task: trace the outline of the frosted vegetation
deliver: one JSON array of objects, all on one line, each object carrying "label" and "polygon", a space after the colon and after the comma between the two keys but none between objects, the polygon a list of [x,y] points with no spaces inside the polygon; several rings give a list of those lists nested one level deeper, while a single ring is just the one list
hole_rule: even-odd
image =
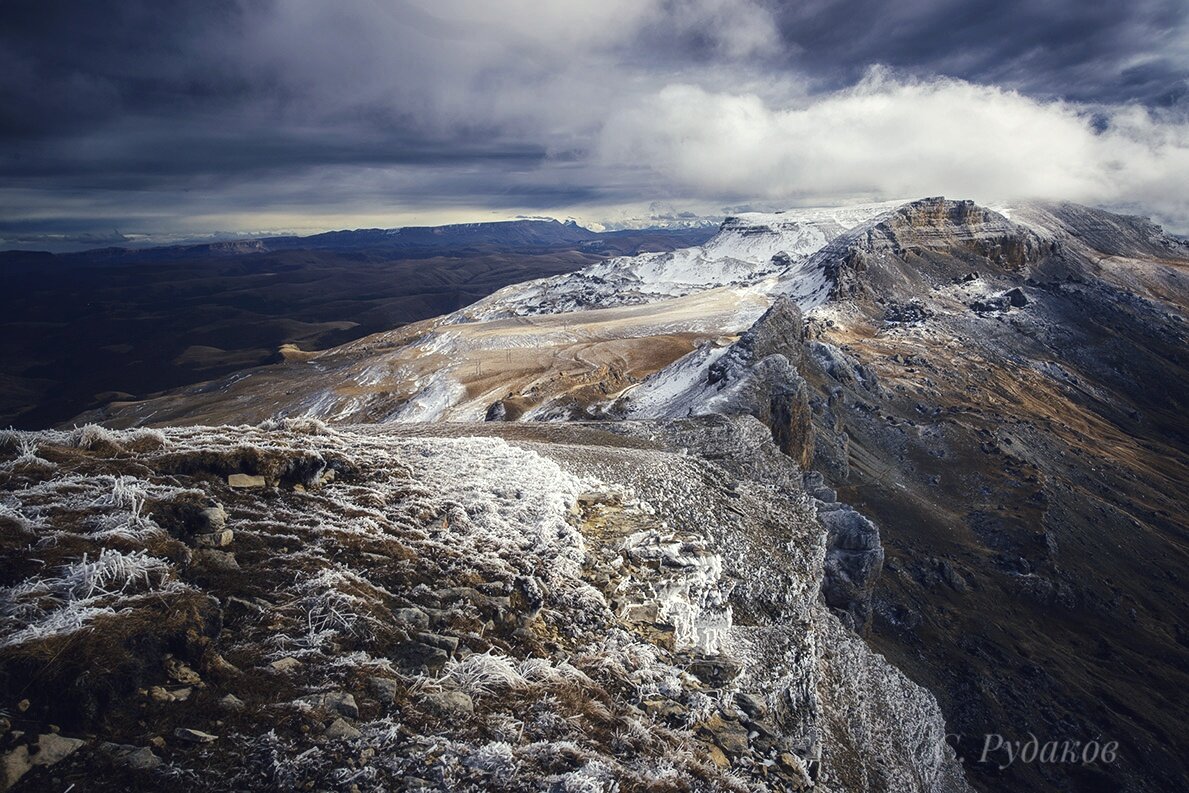
[{"label": "frosted vegetation", "polygon": [[[936,790],[946,767],[940,718],[931,699],[856,642],[839,641],[826,653],[814,624],[832,619],[817,603],[823,538],[785,471],[751,459],[747,477],[654,444],[594,442],[578,431],[564,443],[528,443],[492,437],[426,437],[376,428],[332,429],[315,420],[287,420],[255,426],[117,432],[90,427],[70,432],[6,433],[0,439],[0,528],[16,569],[0,592],[0,652],[8,663],[40,663],[69,649],[78,663],[105,668],[142,664],[141,678],[167,687],[181,657],[202,681],[160,717],[220,736],[205,755],[174,754],[155,774],[194,789],[411,789],[420,778],[432,789],[589,791],[790,789],[839,777],[838,764],[873,750],[887,753],[904,790]],[[894,682],[905,722],[888,725],[858,717],[877,738],[835,760],[821,738],[831,734],[832,668],[853,663]],[[326,711],[338,691],[352,693],[351,726],[326,728],[339,714]],[[235,718],[209,710],[228,692],[250,704]],[[226,477],[236,473],[263,476],[263,488],[231,489]],[[882,697],[883,679],[866,696]]]}]

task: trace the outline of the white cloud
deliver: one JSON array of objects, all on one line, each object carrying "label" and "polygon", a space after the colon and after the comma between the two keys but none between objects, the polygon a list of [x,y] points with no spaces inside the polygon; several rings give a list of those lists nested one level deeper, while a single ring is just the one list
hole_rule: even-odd
[{"label": "white cloud", "polygon": [[644,101],[615,113],[602,130],[598,155],[605,166],[646,168],[671,189],[706,198],[828,203],[851,198],[937,195],[980,198],[1058,198],[1091,203],[1143,206],[1177,228],[1189,227],[1189,124],[1183,116],[1157,114],[1137,106],[1093,109],[1108,121],[1105,131],[1096,132],[1091,108],[1029,98],[1015,92],[951,79],[902,80],[883,69],[874,69],[855,87],[781,108],[754,95],[711,92],[691,83],[666,86]]}]

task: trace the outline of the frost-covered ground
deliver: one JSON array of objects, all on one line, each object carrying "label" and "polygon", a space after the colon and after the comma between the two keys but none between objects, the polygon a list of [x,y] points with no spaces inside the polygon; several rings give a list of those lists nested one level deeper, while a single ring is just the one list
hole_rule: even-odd
[{"label": "frost-covered ground", "polygon": [[[60,789],[85,778],[88,790],[179,787],[196,790],[797,790],[858,790],[855,774],[879,773],[890,791],[963,789],[943,742],[944,727],[933,700],[842,630],[817,599],[825,541],[794,466],[767,443],[766,429],[751,420],[710,419],[678,425],[518,426],[327,427],[307,420],[249,426],[117,432],[91,427],[71,432],[7,433],[0,440],[0,536],[7,565],[0,583],[0,706],[21,733],[1,750],[26,789]],[[67,757],[50,762],[51,748],[68,739]]]}]

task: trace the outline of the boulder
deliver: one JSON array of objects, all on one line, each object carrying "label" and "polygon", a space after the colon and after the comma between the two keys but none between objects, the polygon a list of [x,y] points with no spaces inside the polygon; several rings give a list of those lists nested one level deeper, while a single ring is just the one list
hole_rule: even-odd
[{"label": "boulder", "polygon": [[302,662],[296,658],[292,657],[286,657],[272,662],[268,665],[273,671],[281,673],[287,673],[295,671],[303,666]]},{"label": "boulder", "polygon": [[224,528],[217,531],[196,535],[195,540],[196,545],[202,548],[222,548],[231,544],[234,537],[233,530]]},{"label": "boulder", "polygon": [[118,758],[118,762],[130,768],[140,770],[152,770],[162,765],[163,761],[153,753],[150,747],[142,747],[123,754]]},{"label": "boulder", "polygon": [[310,704],[314,708],[338,714],[347,718],[354,719],[358,718],[359,712],[357,704],[352,694],[342,691],[321,693],[304,698],[300,701]]},{"label": "boulder", "polygon": [[246,703],[241,699],[233,694],[227,694],[219,700],[219,704],[223,709],[233,711],[243,711],[246,707]]},{"label": "boulder", "polygon": [[1029,300],[1023,290],[1018,287],[1015,287],[1004,294],[1004,296],[1012,307],[1023,307],[1029,304]]},{"label": "boulder", "polygon": [[367,684],[370,692],[382,703],[386,705],[391,705],[395,703],[400,695],[405,689],[404,685],[395,679],[375,676],[368,678]]},{"label": "boulder", "polygon": [[748,730],[737,721],[725,718],[722,714],[716,713],[699,725],[698,731],[720,748],[728,755],[735,756],[741,755],[747,752],[749,748],[748,737]]},{"label": "boulder", "polygon": [[818,517],[827,531],[827,551],[821,590],[827,605],[845,617],[844,621],[860,633],[865,632],[870,623],[872,612],[872,595],[875,583],[882,569],[884,554],[877,525],[846,505],[831,505],[831,509],[819,510]]},{"label": "boulder", "polygon": [[724,658],[698,658],[691,661],[687,668],[688,672],[706,684],[715,687],[721,687],[730,682],[737,676],[741,670],[740,664],[732,659]]},{"label": "boulder", "polygon": [[20,745],[5,754],[2,761],[3,767],[3,784],[0,790],[8,790],[18,782],[33,766],[29,753],[28,746]]},{"label": "boulder", "polygon": [[397,620],[419,630],[424,630],[428,629],[430,622],[429,615],[421,609],[417,608],[400,608],[393,613]]}]

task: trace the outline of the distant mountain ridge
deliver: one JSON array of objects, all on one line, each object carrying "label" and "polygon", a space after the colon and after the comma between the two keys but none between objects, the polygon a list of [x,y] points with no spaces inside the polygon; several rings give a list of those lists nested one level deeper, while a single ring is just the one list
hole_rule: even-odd
[{"label": "distant mountain ridge", "polygon": [[219,258],[294,250],[310,250],[340,252],[364,251],[373,256],[416,258],[451,253],[499,250],[503,252],[533,251],[572,248],[631,253],[636,251],[622,247],[624,242],[654,236],[663,250],[674,247],[668,240],[678,240],[678,247],[707,240],[715,231],[711,226],[592,231],[571,220],[541,219],[518,219],[513,220],[429,226],[417,226],[329,231],[308,236],[288,235],[139,248],[114,246],[67,253],[19,250],[0,251],[0,264],[15,262],[49,261],[49,257],[71,262],[148,261],[187,259],[204,256]]},{"label": "distant mountain ridge", "polygon": [[364,335],[457,310],[508,284],[582,269],[607,257],[673,250],[703,243],[713,231],[704,229],[597,232],[554,220],[522,219],[508,222],[331,232],[311,237],[277,237],[141,249],[107,248],[82,253],[0,252],[0,268],[8,288],[0,298],[4,330],[0,362],[0,425],[38,426],[63,420],[100,401],[148,394],[281,359],[280,347],[294,344],[303,351],[325,349]]}]

